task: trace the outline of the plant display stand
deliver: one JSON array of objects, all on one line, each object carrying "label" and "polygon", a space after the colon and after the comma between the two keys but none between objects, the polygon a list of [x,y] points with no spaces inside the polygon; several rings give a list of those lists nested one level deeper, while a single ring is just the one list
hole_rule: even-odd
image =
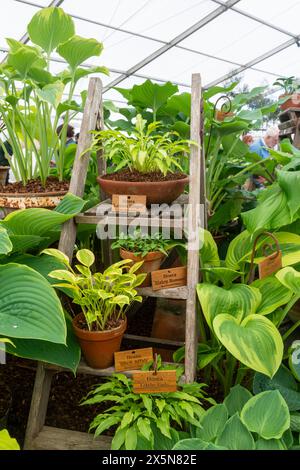
[{"label": "plant display stand", "polygon": [[280,131],[279,136],[280,140],[284,138],[289,138],[291,142],[296,148],[300,148],[300,108],[289,108],[281,113],[279,116],[280,123],[278,127]]},{"label": "plant display stand", "polygon": [[[200,74],[192,74],[191,104],[191,139],[199,145],[191,145],[189,194],[175,201],[180,204],[189,203],[189,210],[187,215],[171,219],[158,215],[156,219],[157,227],[188,227],[188,234],[194,234],[193,249],[188,249],[187,262],[187,286],[176,288],[153,291],[151,287],[139,289],[141,295],[174,299],[181,299],[186,301],[185,355],[185,369],[184,380],[189,383],[195,380],[197,348],[196,301],[196,285],[199,279],[199,231],[201,224],[205,227],[205,220],[200,221],[199,212],[200,203],[204,208],[205,202],[205,169],[204,152],[201,145],[203,120],[202,115],[201,79]],[[24,446],[25,449],[55,450],[88,449],[109,449],[111,439],[104,436],[94,439],[94,435],[45,426],[47,408],[53,375],[63,369],[44,363],[38,363]],[[89,153],[83,154],[86,148],[90,148],[92,136],[90,130],[103,128],[102,99],[102,84],[99,78],[90,78],[88,93],[80,132],[80,136],[71,179],[70,192],[80,197],[83,197],[85,182],[89,160]],[[100,204],[64,224],[59,243],[59,249],[72,258],[76,237],[76,227],[78,223],[97,224],[103,222],[103,215],[98,215],[101,208],[107,201],[103,200]],[[175,341],[128,335],[124,338],[152,345],[179,346],[183,344]],[[89,368],[82,360],[77,370],[77,374],[88,374],[98,376],[110,376],[114,371],[113,367],[102,370]],[[107,239],[104,251],[107,264],[111,263],[111,252],[109,248],[110,243]],[[105,165],[99,154],[98,165],[98,171],[100,175],[105,173]],[[139,218],[139,225],[148,224],[148,214],[144,214],[143,218]],[[114,214],[108,214],[108,224],[110,219]]]}]

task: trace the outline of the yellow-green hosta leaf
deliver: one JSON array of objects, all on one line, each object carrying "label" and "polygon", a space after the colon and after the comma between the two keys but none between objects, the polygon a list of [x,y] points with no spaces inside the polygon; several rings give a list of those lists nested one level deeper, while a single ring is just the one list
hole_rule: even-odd
[{"label": "yellow-green hosta leaf", "polygon": [[226,313],[241,320],[246,316],[255,313],[258,306],[261,301],[261,295],[258,289],[253,287],[241,284],[232,284],[230,288],[227,289],[206,283],[197,284],[197,292],[203,313],[210,328],[212,328],[214,318],[221,313]]},{"label": "yellow-green hosta leaf", "polygon": [[75,34],[75,28],[74,23],[70,15],[66,14],[62,8],[52,7],[47,8],[43,8],[34,15],[27,28],[31,41],[41,47],[49,54],[60,44],[66,41]]},{"label": "yellow-green hosta leaf", "polygon": [[69,283],[76,283],[77,278],[76,277],[74,274],[68,271],[64,270],[54,270],[48,274],[49,277],[60,280],[66,281]]},{"label": "yellow-green hosta leaf", "polygon": [[90,58],[94,56],[99,56],[103,49],[103,44],[99,42],[95,39],[89,39],[85,38],[75,35],[65,42],[59,45],[57,49],[58,53],[62,57],[67,61],[70,66],[72,70],[74,70],[85,61]]},{"label": "yellow-green hosta leaf", "polygon": [[242,422],[240,418],[237,413],[229,419],[225,425],[223,430],[216,440],[216,445],[223,446],[231,450],[255,450],[255,443],[253,438],[251,434],[247,428]]},{"label": "yellow-green hosta leaf", "polygon": [[12,251],[13,246],[8,234],[7,230],[4,227],[0,226],[0,254],[6,254]]},{"label": "yellow-green hosta leaf", "polygon": [[254,281],[250,286],[258,288],[262,296],[262,298],[256,312],[262,315],[266,315],[271,313],[281,306],[288,303],[292,296],[292,292],[286,287],[274,276],[269,276],[259,280]]},{"label": "yellow-green hosta leaf", "polygon": [[20,447],[16,439],[10,437],[10,436],[7,430],[5,429],[4,429],[0,431],[0,450],[20,450]]},{"label": "yellow-green hosta leaf", "polygon": [[263,316],[256,314],[249,315],[240,323],[233,316],[226,314],[221,314],[216,316],[213,322],[213,327],[216,335],[220,341],[233,356],[248,367],[262,373],[272,378],[280,366],[283,355],[283,342],[280,334],[277,329],[270,320]]},{"label": "yellow-green hosta leaf", "polygon": [[284,399],[278,390],[272,390],[263,392],[251,398],[244,406],[241,412],[241,420],[250,431],[256,433],[261,437],[265,439],[280,439],[284,433],[290,426],[290,415],[288,407]]},{"label": "yellow-green hosta leaf", "polygon": [[38,89],[36,92],[41,101],[48,103],[54,107],[54,108],[58,108],[57,107],[61,101],[63,94],[65,86],[64,86],[63,82],[57,81],[58,82],[48,84],[43,87],[42,89]]},{"label": "yellow-green hosta leaf", "polygon": [[42,251],[41,254],[45,254],[49,256],[51,256],[55,258],[63,263],[67,266],[69,266],[69,260],[68,256],[64,254],[64,253],[57,249],[51,248],[49,248]]},{"label": "yellow-green hosta leaf", "polygon": [[300,295],[300,273],[293,268],[291,267],[285,267],[276,273],[276,278],[287,288],[291,290],[294,294],[299,295]]},{"label": "yellow-green hosta leaf", "polygon": [[90,250],[86,249],[81,249],[76,253],[76,257],[80,263],[87,267],[89,267],[93,265],[95,261],[95,257],[93,253]]}]

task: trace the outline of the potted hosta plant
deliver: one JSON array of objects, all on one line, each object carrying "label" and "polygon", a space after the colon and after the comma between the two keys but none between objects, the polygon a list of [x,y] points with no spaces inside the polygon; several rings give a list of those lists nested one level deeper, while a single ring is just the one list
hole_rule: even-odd
[{"label": "potted hosta plant", "polygon": [[[35,207],[54,207],[68,190],[69,183],[64,178],[65,154],[68,124],[75,115],[83,109],[85,94],[82,94],[82,102],[78,104],[73,99],[75,87],[79,80],[90,73],[108,72],[104,67],[84,68],[79,66],[91,57],[100,55],[103,47],[96,39],[87,39],[76,35],[73,19],[60,8],[51,7],[42,9],[34,15],[27,27],[29,37],[33,45],[27,45],[13,39],[7,39],[9,49],[7,58],[0,68],[1,91],[0,96],[0,118],[2,123],[0,145],[10,166],[16,182],[11,184],[0,186],[0,206],[16,208]],[[67,69],[57,74],[50,73],[51,53],[57,53],[68,65]],[[58,136],[57,129],[62,118],[63,124]],[[12,156],[8,152],[6,142],[10,145]]]},{"label": "potted hosta plant", "polygon": [[110,266],[102,273],[92,273],[90,267],[94,264],[95,258],[92,252],[86,249],[79,250],[75,255],[80,264],[76,266],[76,272],[71,266],[67,257],[57,249],[47,249],[43,252],[64,261],[67,270],[53,270],[49,276],[60,281],[54,286],[67,288],[74,303],[80,305],[82,312],[73,319],[73,327],[82,349],[83,354],[87,362],[91,367],[103,369],[113,365],[114,352],[119,350],[122,338],[127,326],[126,312],[134,301],[141,302],[142,297],[137,295],[136,287],[145,280],[146,274],[134,274],[141,267],[141,262],[131,266],[131,260],[123,260]]},{"label": "potted hosta plant", "polygon": [[141,287],[146,287],[151,285],[151,272],[158,270],[163,260],[168,254],[168,251],[177,244],[163,238],[162,234],[157,233],[152,236],[148,234],[143,234],[140,230],[136,230],[133,235],[125,235],[122,233],[118,239],[112,245],[113,250],[119,248],[120,257],[123,259],[130,259],[134,262],[143,262],[138,271],[140,273],[146,273],[147,276]]},{"label": "potted hosta plant", "polygon": [[281,110],[285,110],[291,108],[300,108],[300,96],[299,79],[298,81],[294,75],[290,77],[283,77],[279,78],[274,82],[273,86],[278,86],[283,89],[283,94],[279,96],[279,101]]},{"label": "potted hosta plant", "polygon": [[98,150],[103,149],[103,157],[114,165],[112,171],[108,174],[98,177],[98,181],[104,192],[110,195],[114,194],[127,195],[146,195],[148,204],[171,203],[182,193],[189,180],[187,175],[183,173],[182,166],[188,155],[190,141],[178,139],[178,132],[167,132],[159,135],[160,122],[154,122],[146,126],[146,122],[139,113],[136,118],[135,128],[130,137],[117,130],[105,130],[94,133],[93,149]]}]

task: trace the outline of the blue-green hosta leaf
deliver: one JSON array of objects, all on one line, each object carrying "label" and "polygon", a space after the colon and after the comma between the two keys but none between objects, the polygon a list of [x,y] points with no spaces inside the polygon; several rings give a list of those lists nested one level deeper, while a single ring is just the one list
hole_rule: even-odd
[{"label": "blue-green hosta leaf", "polygon": [[300,295],[300,273],[293,268],[291,267],[285,267],[276,273],[276,277],[280,282],[281,284],[287,288],[293,293],[297,295]]},{"label": "blue-green hosta leaf", "polygon": [[94,56],[99,56],[103,49],[103,44],[99,42],[95,39],[89,39],[85,38],[75,35],[62,44],[58,46],[57,50],[60,56],[64,58],[70,66],[73,71],[86,60]]},{"label": "blue-green hosta leaf", "polygon": [[232,416],[236,413],[240,414],[241,411],[246,402],[252,397],[252,394],[245,388],[240,385],[236,385],[230,389],[230,393],[227,396],[224,401],[224,404],[227,409],[229,416]]},{"label": "blue-green hosta leaf", "polygon": [[220,435],[228,419],[228,413],[226,408],[223,404],[215,405],[206,411],[200,421],[201,427],[196,429],[196,436],[204,441],[208,442],[215,441],[216,437]]},{"label": "blue-green hosta leaf", "polygon": [[216,445],[223,446],[231,450],[255,450],[255,443],[253,438],[251,434],[247,428],[243,423],[237,413],[228,420],[222,432],[216,440]]},{"label": "blue-green hosta leaf", "polygon": [[297,380],[300,381],[300,340],[295,340],[292,344],[289,350],[289,365],[292,372]]},{"label": "blue-green hosta leaf", "polygon": [[0,254],[6,254],[13,250],[12,249],[13,246],[11,241],[8,235],[7,231],[4,227],[0,226]]},{"label": "blue-green hosta leaf", "polygon": [[283,355],[283,342],[280,334],[272,322],[263,316],[252,314],[248,316],[239,324],[238,320],[229,314],[221,314],[216,316],[213,322],[213,327],[216,335],[221,342],[230,353],[241,362],[253,370],[264,373],[272,378],[280,366]]},{"label": "blue-green hosta leaf", "polygon": [[197,438],[192,438],[188,439],[183,439],[176,443],[172,450],[228,450],[225,446],[216,445],[210,442],[206,442],[201,439]]},{"label": "blue-green hosta leaf", "polygon": [[241,420],[250,431],[259,434],[259,436],[265,439],[280,439],[284,433],[290,426],[290,416],[288,406],[278,390],[274,390],[272,391],[265,391],[251,398],[244,406],[241,413]]},{"label": "blue-green hosta leaf", "polygon": [[234,284],[228,289],[210,284],[207,283],[197,284],[197,293],[203,313],[210,328],[212,328],[212,324],[215,317],[221,313],[225,313],[233,316],[241,320],[246,316],[255,313],[258,306],[261,301],[261,295],[258,289],[242,284]]},{"label": "blue-green hosta leaf", "polygon": [[[67,316],[66,318],[67,332],[66,345],[51,342],[32,339],[13,338],[14,346],[7,344],[5,349],[7,353],[20,357],[28,359],[40,361],[56,365],[63,368],[70,369],[75,375],[81,356],[81,350],[78,341],[74,334],[71,320]],[[2,348],[0,343],[0,350]]]},{"label": "blue-green hosta leaf", "polygon": [[255,287],[259,289],[262,297],[261,301],[257,309],[256,313],[263,315],[267,315],[271,313],[281,306],[288,303],[292,296],[292,292],[280,282],[277,278],[273,276],[268,277],[254,281],[251,285],[251,287]]},{"label": "blue-green hosta leaf", "polygon": [[300,410],[300,392],[298,392],[298,386],[296,381],[292,374],[285,366],[282,365],[272,379],[261,373],[256,373],[254,377],[253,386],[253,390],[255,394],[268,390],[278,390],[281,394],[285,400],[290,410],[291,411],[295,411]]},{"label": "blue-green hosta leaf", "polygon": [[54,290],[41,274],[26,266],[14,263],[10,263],[5,265],[0,265],[0,281],[1,285],[0,298],[0,333],[11,338],[24,338],[37,339],[57,343],[65,344],[66,338],[66,326],[63,311],[59,300]]},{"label": "blue-green hosta leaf", "polygon": [[289,224],[294,220],[289,210],[287,196],[278,184],[277,182],[260,193],[257,207],[256,208],[241,214],[244,224],[249,232],[252,234],[262,230],[267,230],[272,231]]},{"label": "blue-green hosta leaf", "polygon": [[54,108],[58,108],[57,107],[61,101],[65,87],[63,83],[59,81],[56,81],[58,82],[48,84],[43,87],[42,89],[38,89],[36,92],[41,101],[48,103],[54,107]]},{"label": "blue-green hosta leaf", "polygon": [[34,15],[27,28],[31,41],[44,49],[48,55],[57,48],[58,45],[66,41],[75,34],[75,27],[71,16],[65,13],[63,9],[55,7],[51,7],[47,8],[43,8]]}]

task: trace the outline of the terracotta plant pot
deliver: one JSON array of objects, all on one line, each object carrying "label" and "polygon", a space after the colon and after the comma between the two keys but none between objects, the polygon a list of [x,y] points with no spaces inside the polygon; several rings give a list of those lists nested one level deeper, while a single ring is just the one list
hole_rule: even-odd
[{"label": "terracotta plant pot", "polygon": [[160,266],[165,256],[162,252],[149,252],[144,258],[141,256],[137,256],[133,253],[120,248],[120,257],[123,259],[131,259],[134,263],[144,261],[144,262],[140,269],[135,274],[143,273],[147,273],[147,276],[145,280],[139,287],[147,287],[151,286],[151,272],[155,271],[160,269]]},{"label": "terracotta plant pot", "polygon": [[0,166],[0,185],[6,185],[7,181],[7,177],[9,172],[9,167],[5,166]]},{"label": "terracotta plant pot", "polygon": [[59,192],[39,193],[0,193],[0,207],[7,209],[13,210],[31,208],[44,208],[51,209],[55,208],[67,193],[67,191],[63,191]]},{"label": "terracotta plant pot", "polygon": [[90,367],[98,369],[104,369],[113,365],[114,361],[114,353],[120,350],[120,347],[123,336],[127,326],[127,318],[123,319],[119,327],[110,330],[102,331],[90,331],[79,328],[79,321],[83,316],[82,312],[73,319],[73,329],[79,341],[85,360]]},{"label": "terracotta plant pot", "polygon": [[142,182],[120,181],[111,180],[97,176],[97,181],[104,192],[110,196],[114,194],[125,195],[146,195],[147,199],[147,205],[165,203],[170,204],[182,194],[189,181],[189,177],[187,176],[184,178],[175,180],[156,182]]},{"label": "terracotta plant pot", "polygon": [[[283,111],[288,109],[291,108],[299,108],[300,110],[300,93],[293,93],[290,98],[280,105],[280,109]],[[279,98],[280,99],[290,95],[284,94],[286,95],[280,95]]]}]

